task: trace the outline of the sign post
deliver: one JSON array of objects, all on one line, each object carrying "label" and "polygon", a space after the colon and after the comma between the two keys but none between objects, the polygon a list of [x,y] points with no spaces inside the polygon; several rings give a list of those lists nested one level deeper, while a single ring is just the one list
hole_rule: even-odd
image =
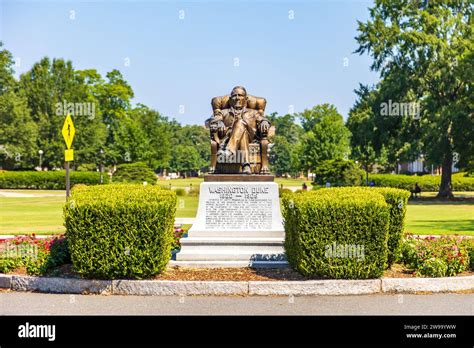
[{"label": "sign post", "polygon": [[66,199],[68,199],[70,195],[70,162],[74,160],[73,150],[71,147],[74,138],[75,132],[75,128],[71,117],[68,113],[64,122],[62,130],[62,134],[66,144],[67,149],[65,151],[66,176]]}]

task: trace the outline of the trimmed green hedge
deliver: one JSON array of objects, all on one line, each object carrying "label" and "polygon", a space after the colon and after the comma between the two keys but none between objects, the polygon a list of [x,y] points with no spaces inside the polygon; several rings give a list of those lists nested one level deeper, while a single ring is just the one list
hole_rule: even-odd
[{"label": "trimmed green hedge", "polygon": [[402,239],[404,234],[404,223],[408,200],[411,194],[407,191],[393,188],[383,187],[379,188],[375,187],[352,187],[350,188],[337,188],[323,189],[313,192],[316,194],[323,194],[326,192],[338,191],[342,194],[349,193],[354,194],[360,192],[375,192],[381,194],[390,208],[389,238],[388,239],[388,254],[387,265],[391,266],[398,256]]},{"label": "trimmed green hedge", "polygon": [[[8,171],[0,172],[0,189],[50,189],[65,190],[65,170],[60,171]],[[100,184],[100,172],[82,172],[70,171],[70,177],[71,187],[76,184],[82,184],[93,185]],[[108,177],[104,173],[104,182],[108,182]]]},{"label": "trimmed green hedge", "polygon": [[[414,188],[415,183],[417,183],[423,191],[432,191],[437,192],[440,186],[441,176],[425,175],[421,176],[394,174],[369,174],[369,180],[374,180],[376,185],[380,187],[389,187],[410,190]],[[474,191],[474,178],[454,174],[452,177],[452,185],[453,191]]]},{"label": "trimmed green hedge", "polygon": [[176,195],[173,191],[161,189],[159,186],[126,184],[112,184],[104,186],[78,186],[73,189],[70,200],[64,207],[66,234],[74,270],[87,277],[110,279],[117,278],[131,278],[140,279],[150,277],[162,271],[170,259],[173,240],[173,227],[176,209]]},{"label": "trimmed green hedge", "polygon": [[288,260],[292,267],[305,276],[312,276],[316,275],[334,278],[358,279],[373,278],[381,276],[386,266],[388,254],[387,244],[389,227],[390,209],[382,195],[374,192],[359,190],[352,192],[348,189],[335,189],[319,190],[315,192],[287,193],[283,194],[283,214],[285,221],[285,249]]},{"label": "trimmed green hedge", "polygon": [[141,183],[146,182],[150,184],[156,184],[157,180],[157,177],[153,171],[145,163],[137,162],[135,163],[122,164],[117,166],[117,170],[112,177],[112,181],[115,183]]},{"label": "trimmed green hedge", "polygon": [[314,171],[315,177],[314,184],[325,186],[328,181],[333,186],[358,186],[363,184],[364,173],[355,162],[348,160],[336,159],[334,160],[326,160],[319,163]]}]

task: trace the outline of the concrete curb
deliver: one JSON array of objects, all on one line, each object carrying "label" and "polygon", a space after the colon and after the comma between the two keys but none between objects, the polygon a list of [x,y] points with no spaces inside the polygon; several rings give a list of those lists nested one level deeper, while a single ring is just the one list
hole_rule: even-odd
[{"label": "concrete curb", "polygon": [[301,281],[249,281],[249,295],[349,295],[372,294],[381,292],[381,279],[361,280],[344,280],[323,280]]},{"label": "concrete curb", "polygon": [[216,281],[153,281],[147,280],[143,281],[131,280],[113,280],[113,294],[122,295],[208,295],[244,295],[248,294],[248,282]]},{"label": "concrete curb", "polygon": [[8,289],[16,291],[33,291],[50,293],[120,295],[167,295],[174,296],[197,295],[217,296],[230,295],[258,295],[262,296],[273,295],[289,296],[320,295],[357,295],[383,293],[449,292],[466,291],[474,291],[474,276],[443,278],[389,278],[362,280],[319,280],[297,281],[167,281],[141,280],[94,280],[67,278],[38,277],[0,274],[0,289]]},{"label": "concrete curb", "polygon": [[382,292],[408,293],[425,292],[450,292],[474,290],[474,276],[467,276],[463,277],[455,277],[433,278],[382,278]]},{"label": "concrete curb", "polygon": [[0,289],[11,289],[11,282],[12,276],[10,275],[0,274]]},{"label": "concrete curb", "polygon": [[52,293],[62,293],[85,294],[112,294],[112,281],[102,280],[92,280],[68,278],[39,277],[25,276],[17,276],[13,275],[11,279],[11,289],[18,291],[34,291]]}]

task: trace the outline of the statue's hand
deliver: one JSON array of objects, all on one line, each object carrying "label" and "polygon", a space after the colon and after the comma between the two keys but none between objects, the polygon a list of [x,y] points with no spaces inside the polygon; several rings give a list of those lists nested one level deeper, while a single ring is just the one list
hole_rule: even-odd
[{"label": "statue's hand", "polygon": [[218,131],[222,133],[225,131],[225,125],[223,121],[218,121],[217,126]]},{"label": "statue's hand", "polygon": [[212,122],[211,124],[210,122],[210,129],[211,133],[213,133],[217,132],[218,128],[217,130],[217,123]]},{"label": "statue's hand", "polygon": [[225,131],[225,125],[223,121],[219,120],[212,120],[210,124],[210,131],[214,133],[214,132],[218,132],[221,133]]},{"label": "statue's hand", "polygon": [[264,120],[260,124],[260,129],[261,133],[265,134],[269,132],[268,131],[270,127],[270,126],[269,122]]}]

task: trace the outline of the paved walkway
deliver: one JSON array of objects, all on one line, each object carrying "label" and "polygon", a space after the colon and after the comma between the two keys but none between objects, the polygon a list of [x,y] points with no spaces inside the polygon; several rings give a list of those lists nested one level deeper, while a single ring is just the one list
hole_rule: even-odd
[{"label": "paved walkway", "polygon": [[474,315],[474,294],[393,295],[331,296],[283,297],[261,297],[257,296],[243,297],[205,297],[191,296],[187,297],[165,296],[111,296],[89,295],[69,295],[14,292],[0,292],[0,315],[156,315],[310,315]]}]

